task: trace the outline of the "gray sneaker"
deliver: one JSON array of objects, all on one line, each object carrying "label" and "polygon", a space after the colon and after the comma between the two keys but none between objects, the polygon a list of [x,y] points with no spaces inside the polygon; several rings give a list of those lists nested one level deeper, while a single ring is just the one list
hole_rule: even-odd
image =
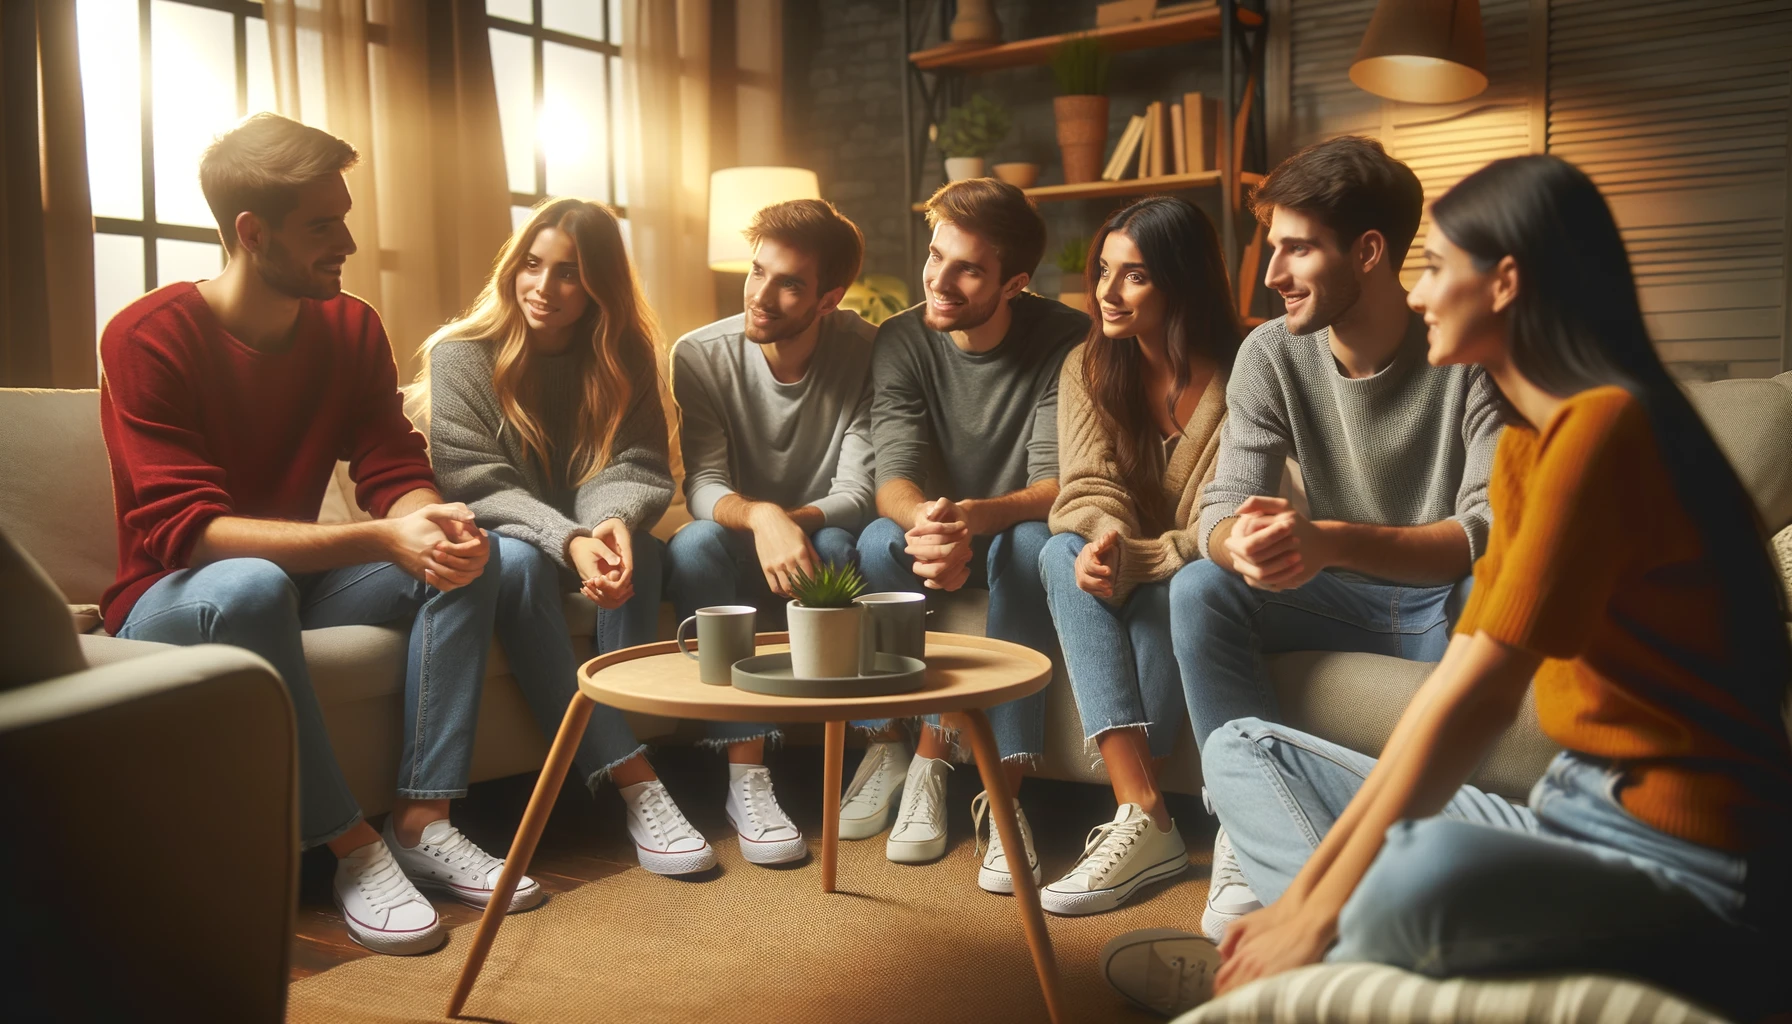
[{"label": "gray sneaker", "polygon": [[1107,942],[1100,959],[1102,975],[1112,988],[1134,1005],[1164,1016],[1176,1016],[1200,1005],[1212,997],[1214,979],[1222,962],[1217,946],[1200,935],[1174,929],[1143,929],[1125,933]]}]

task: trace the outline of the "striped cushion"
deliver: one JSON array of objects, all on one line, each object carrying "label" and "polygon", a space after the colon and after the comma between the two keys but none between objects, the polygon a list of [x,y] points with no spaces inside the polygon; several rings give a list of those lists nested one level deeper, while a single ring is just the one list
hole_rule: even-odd
[{"label": "striped cushion", "polygon": [[1465,979],[1437,980],[1380,964],[1343,963],[1312,965],[1252,984],[1177,1018],[1172,1024],[1346,1024],[1612,1024],[1722,1024],[1722,1020],[1661,990],[1634,980],[1606,975],[1566,974],[1475,980]]},{"label": "striped cushion", "polygon": [[1782,584],[1786,591],[1788,599],[1788,611],[1792,614],[1792,525],[1776,533],[1772,539],[1771,550],[1779,570]]}]

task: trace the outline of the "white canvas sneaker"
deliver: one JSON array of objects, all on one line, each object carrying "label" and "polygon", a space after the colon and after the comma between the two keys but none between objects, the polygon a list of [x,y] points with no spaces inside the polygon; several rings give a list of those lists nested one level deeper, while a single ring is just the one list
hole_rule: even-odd
[{"label": "white canvas sneaker", "polygon": [[659,779],[626,786],[620,790],[628,810],[627,828],[635,844],[639,863],[648,871],[664,875],[678,875],[699,872],[714,867],[716,862],[714,851],[699,831],[687,821]]},{"label": "white canvas sneaker", "polygon": [[[395,835],[392,817],[388,816],[383,835],[385,843],[406,875],[418,886],[443,890],[462,902],[483,910],[492,898],[504,861],[486,853],[444,818],[426,825],[417,847],[405,848]],[[530,908],[540,903],[545,895],[533,879],[523,875],[512,895],[507,913]]]},{"label": "white canvas sneaker", "polygon": [[1144,885],[1179,875],[1188,867],[1187,849],[1173,821],[1167,831],[1160,831],[1138,804],[1121,804],[1113,821],[1092,829],[1080,860],[1069,872],[1040,891],[1043,909],[1058,915],[1084,915],[1116,910]]},{"label": "white canvas sneaker", "polygon": [[728,819],[738,832],[742,857],[751,863],[765,865],[789,863],[803,858],[807,853],[802,834],[780,807],[773,792],[769,769],[762,765],[746,766],[730,765],[731,779],[725,805]]},{"label": "white canvas sneaker", "polygon": [[1222,940],[1226,928],[1230,923],[1262,906],[1242,874],[1228,834],[1222,826],[1216,836],[1209,885],[1209,898],[1202,917],[1202,932],[1216,944]]},{"label": "white canvas sneaker", "polygon": [[1102,976],[1118,993],[1137,1006],[1163,1016],[1176,1016],[1200,1005],[1212,997],[1214,977],[1222,963],[1217,946],[1201,936],[1179,930],[1159,928],[1130,931],[1107,942],[1100,960]]},{"label": "white canvas sneaker", "polygon": [[[1013,882],[999,831],[991,816],[987,846],[980,861],[978,885],[986,891],[1001,894],[1013,894]],[[1028,861],[1036,887],[1043,879],[1028,821],[1017,800],[1014,806]],[[982,823],[988,812],[989,799],[986,792],[980,792],[972,801],[974,833],[981,845]]]},{"label": "white canvas sneaker", "polygon": [[905,744],[901,742],[879,742],[869,744],[842,798],[838,834],[841,839],[855,840],[874,837],[888,827],[911,760]]},{"label": "white canvas sneaker", "polygon": [[916,756],[911,759],[904,781],[899,810],[886,843],[886,856],[893,863],[926,863],[944,856],[947,839],[944,806],[947,776],[952,767],[945,760]]},{"label": "white canvas sneaker", "polygon": [[333,882],[333,896],[354,941],[375,952],[396,955],[416,954],[431,951],[446,941],[446,934],[432,905],[409,880],[384,842],[375,840],[338,859]]}]

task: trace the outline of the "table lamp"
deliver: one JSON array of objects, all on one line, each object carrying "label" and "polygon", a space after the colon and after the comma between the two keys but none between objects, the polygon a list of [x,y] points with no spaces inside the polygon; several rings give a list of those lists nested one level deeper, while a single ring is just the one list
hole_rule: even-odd
[{"label": "table lamp", "polygon": [[744,274],[751,268],[752,250],[742,233],[757,212],[767,206],[795,199],[820,199],[818,178],[815,172],[795,167],[761,166],[742,166],[714,171],[710,178],[708,229],[708,262],[712,270]]},{"label": "table lamp", "polygon": [[1418,103],[1451,103],[1480,94],[1487,86],[1485,44],[1478,0],[1379,0],[1349,73],[1352,82],[1372,94],[1399,101]]}]

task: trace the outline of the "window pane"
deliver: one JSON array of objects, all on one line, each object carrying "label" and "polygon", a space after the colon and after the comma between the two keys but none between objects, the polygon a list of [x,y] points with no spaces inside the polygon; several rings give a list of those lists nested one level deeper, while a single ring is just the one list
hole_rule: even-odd
[{"label": "window pane", "polygon": [[198,184],[199,156],[214,136],[229,128],[237,119],[233,20],[230,14],[168,0],[154,0],[151,15],[156,217],[160,222],[204,226],[214,223]]},{"label": "window pane", "polygon": [[109,320],[121,309],[143,294],[145,290],[145,268],[143,239],[132,236],[95,233],[94,237],[95,307],[97,327],[102,333]]},{"label": "window pane", "polygon": [[221,244],[169,239],[156,239],[158,287],[181,281],[196,281],[216,277],[223,268],[223,249]]},{"label": "window pane", "polygon": [[529,24],[533,24],[533,12],[531,0],[486,0],[486,12],[490,15]]},{"label": "window pane", "polygon": [[624,131],[618,129],[630,123],[623,115],[622,63],[621,59],[610,59],[609,66],[610,92],[613,129],[607,134],[613,150],[613,201],[615,205],[626,208],[628,203],[627,180],[627,141]]},{"label": "window pane", "polygon": [[513,205],[510,208],[513,233],[520,229],[528,220],[532,212],[532,208],[527,206],[517,206]]},{"label": "window pane", "polygon": [[492,28],[489,32],[492,61],[510,191],[534,194],[538,191],[534,168],[535,126],[532,43],[528,37]]},{"label": "window pane", "polygon": [[[140,33],[136,0],[79,0],[76,10],[92,212],[96,216],[132,219],[142,219]],[[141,255],[137,277],[141,280]]]},{"label": "window pane", "polygon": [[550,42],[544,45],[544,92],[541,132],[546,154],[546,193],[558,196],[574,196],[608,202],[609,198],[608,107],[604,58],[601,54]]},{"label": "window pane", "polygon": [[247,18],[246,23],[246,35],[247,107],[246,114],[277,110],[267,24],[265,20],[258,18]]},{"label": "window pane", "polygon": [[605,20],[602,0],[543,0],[543,27],[600,41],[605,40]]},{"label": "window pane", "polygon": [[607,0],[606,5],[608,9],[609,21],[609,36],[611,41],[619,45],[623,42],[622,13],[622,7],[624,0]]}]

